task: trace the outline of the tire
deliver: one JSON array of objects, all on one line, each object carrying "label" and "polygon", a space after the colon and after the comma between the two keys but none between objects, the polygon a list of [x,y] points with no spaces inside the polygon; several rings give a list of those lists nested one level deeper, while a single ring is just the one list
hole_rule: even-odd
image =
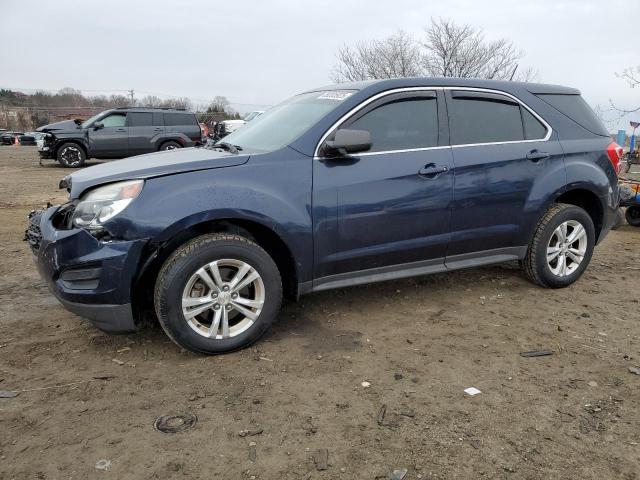
[{"label": "tire", "polygon": [[181,144],[175,141],[167,141],[163,143],[162,143],[159,149],[159,151],[163,151],[177,149],[182,148]]},{"label": "tire", "polygon": [[625,214],[625,218],[628,224],[635,227],[640,227],[640,206],[631,206],[627,208]]},{"label": "tire", "polygon": [[[523,269],[526,277],[534,283],[547,288],[563,288],[575,282],[582,274],[588,265],[592,256],[595,243],[595,231],[592,219],[586,211],[574,205],[562,204],[555,204],[544,214],[538,225],[528,248],[526,256],[523,262]],[[566,239],[570,241],[574,232],[577,234],[581,232],[578,225],[584,229],[584,233],[566,248],[558,230],[565,225]],[[548,249],[555,249],[550,255],[557,254],[550,262],[547,257]],[[578,263],[575,258],[582,258]]]},{"label": "tire", "polygon": [[[260,246],[244,237],[230,234],[211,234],[195,238],[176,250],[164,263],[157,277],[154,294],[154,305],[160,324],[169,337],[181,347],[194,353],[209,354],[219,354],[246,347],[260,338],[276,319],[282,303],[282,283],[279,271],[273,260]],[[236,285],[241,288],[237,291],[233,288],[234,278],[245,265],[250,268]],[[202,313],[186,316],[185,308],[188,314],[203,308]],[[246,287],[241,285],[247,280],[253,280]],[[224,321],[226,314],[228,327],[225,332]],[[216,272],[212,268],[212,262],[217,262]],[[250,316],[243,314],[240,309],[249,312]],[[248,307],[247,301],[254,303]],[[239,298],[243,305],[238,305]]]},{"label": "tire", "polygon": [[87,158],[86,154],[83,148],[76,143],[70,142],[61,144],[57,151],[56,157],[58,162],[65,168],[77,168],[83,166]]}]

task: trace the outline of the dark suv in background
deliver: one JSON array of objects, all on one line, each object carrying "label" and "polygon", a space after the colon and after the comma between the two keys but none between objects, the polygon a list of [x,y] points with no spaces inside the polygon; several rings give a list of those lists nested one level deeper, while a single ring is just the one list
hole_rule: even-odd
[{"label": "dark suv in background", "polygon": [[520,261],[527,279],[546,288],[566,287],[576,281],[588,266],[595,245],[604,238],[617,216],[618,196],[617,174],[622,153],[577,90],[559,86],[482,80],[425,78],[388,80],[330,86],[302,93],[273,108],[212,146],[153,154],[87,168],[63,178],[61,186],[69,191],[68,203],[32,213],[27,236],[41,274],[62,305],[107,331],[134,330],[146,312],[154,312],[169,337],[188,351],[216,354],[240,348],[256,340],[277,317],[283,295],[293,298],[311,292],[509,261]]},{"label": "dark suv in background", "polygon": [[190,147],[200,143],[202,136],[201,130],[194,113],[176,109],[158,108],[118,108],[102,112],[82,123],[66,121],[41,127],[37,130],[46,134],[38,148],[41,159],[55,159],[64,167],[81,167],[88,158],[106,159],[120,158],[162,150],[168,150],[185,147]]}]

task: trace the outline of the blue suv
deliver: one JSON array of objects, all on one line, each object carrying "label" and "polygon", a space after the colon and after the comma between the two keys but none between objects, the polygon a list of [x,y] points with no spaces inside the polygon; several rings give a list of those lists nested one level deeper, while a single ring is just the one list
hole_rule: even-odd
[{"label": "blue suv", "polygon": [[189,351],[211,354],[242,348],[259,338],[277,317],[283,297],[295,298],[310,292],[509,261],[520,260],[526,278],[545,288],[566,287],[578,279],[587,267],[596,244],[607,234],[616,216],[618,201],[617,173],[622,153],[576,89],[548,85],[462,79],[412,78],[335,85],[311,90],[285,101],[213,145],[148,154],[85,169],[66,176],[59,184],[70,192],[68,203],[31,213],[26,234],[42,276],[62,305],[106,331],[131,331],[153,313],[170,338]]}]

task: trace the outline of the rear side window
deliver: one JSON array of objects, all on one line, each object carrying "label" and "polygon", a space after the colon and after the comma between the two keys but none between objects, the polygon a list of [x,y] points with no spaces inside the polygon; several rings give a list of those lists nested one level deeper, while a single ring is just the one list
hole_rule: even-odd
[{"label": "rear side window", "polygon": [[436,98],[404,98],[384,104],[366,113],[362,116],[351,122],[345,128],[370,131],[372,144],[371,152],[389,151],[430,147],[438,145],[438,126],[437,103]]},{"label": "rear side window", "polygon": [[153,113],[132,112],[128,112],[128,126],[133,127],[152,126],[153,122]]},{"label": "rear side window", "polygon": [[514,141],[524,141],[524,129],[519,105],[511,102],[497,100],[492,98],[473,97],[467,98],[459,97],[452,100],[451,118],[452,122],[452,144],[456,145]]},{"label": "rear side window", "polygon": [[197,125],[197,123],[194,114],[184,113],[174,113],[164,112],[164,126],[178,126],[193,125]]},{"label": "rear side window", "polygon": [[605,127],[593,111],[580,95],[572,94],[537,94],[538,97],[575,122],[587,130],[598,135],[608,136],[609,135]]}]

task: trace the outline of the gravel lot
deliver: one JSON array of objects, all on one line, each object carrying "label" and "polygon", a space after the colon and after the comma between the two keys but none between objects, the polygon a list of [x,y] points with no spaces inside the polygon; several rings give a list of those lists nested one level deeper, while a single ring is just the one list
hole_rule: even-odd
[{"label": "gravel lot", "polygon": [[[40,168],[34,148],[0,146],[0,390],[21,391],[15,398],[0,398],[0,479],[377,479],[388,478],[393,469],[407,468],[406,480],[421,478],[635,479],[640,477],[640,377],[628,369],[640,364],[640,229],[625,226],[609,235],[595,253],[590,268],[578,283],[564,290],[545,290],[527,283],[513,264],[313,294],[285,307],[276,326],[251,349],[214,358],[186,354],[169,341],[158,326],[133,335],[111,336],[100,332],[61,307],[39,279],[26,244],[22,240],[26,214],[34,207],[65,200],[56,183],[67,171],[50,162]],[[157,416],[192,413],[198,418],[193,428],[172,435],[154,430]],[[522,358],[519,352],[551,348],[552,356]],[[472,397],[462,391],[472,385],[483,392]],[[324,448],[329,452],[325,471],[321,459]]]}]

